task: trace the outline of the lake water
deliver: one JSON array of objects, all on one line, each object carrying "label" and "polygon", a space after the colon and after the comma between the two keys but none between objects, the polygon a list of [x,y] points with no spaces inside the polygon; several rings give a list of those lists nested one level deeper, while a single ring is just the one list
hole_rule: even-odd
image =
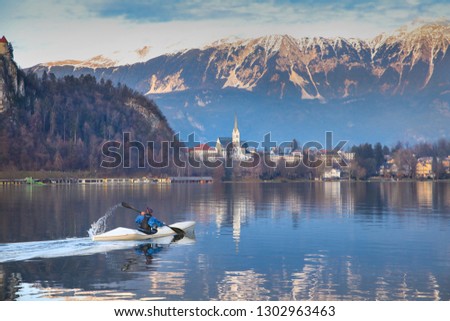
[{"label": "lake water", "polygon": [[[148,300],[450,300],[450,182],[388,182],[384,183],[308,182],[277,184],[266,183],[254,184],[86,186],[0,186],[0,300],[113,300],[117,299]],[[134,227],[135,213],[121,207],[111,210],[123,200],[139,208],[152,207],[157,217],[168,223],[187,220],[196,220],[195,234],[175,242],[165,239],[158,243],[138,242],[92,242],[88,236],[90,225],[111,211],[106,223],[108,230],[119,226]]]}]

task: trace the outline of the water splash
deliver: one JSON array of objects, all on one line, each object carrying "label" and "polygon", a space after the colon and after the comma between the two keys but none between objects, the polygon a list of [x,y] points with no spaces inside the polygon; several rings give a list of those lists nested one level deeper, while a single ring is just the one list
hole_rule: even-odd
[{"label": "water splash", "polygon": [[107,210],[107,212],[100,218],[95,222],[91,224],[91,228],[88,231],[88,233],[91,238],[95,235],[101,234],[105,232],[107,227],[106,223],[108,218],[113,215],[114,211],[120,206],[121,206],[121,203],[118,203]]}]

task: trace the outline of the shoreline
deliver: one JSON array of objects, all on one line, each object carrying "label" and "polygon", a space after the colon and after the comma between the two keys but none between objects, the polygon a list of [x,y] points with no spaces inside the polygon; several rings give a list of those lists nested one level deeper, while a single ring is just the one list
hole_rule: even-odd
[{"label": "shoreline", "polygon": [[[166,178],[148,177],[142,175],[128,176],[106,176],[95,173],[80,171],[61,172],[47,171],[37,171],[39,172],[30,171],[4,172],[0,171],[0,185],[82,185],[89,184],[87,185],[138,184],[181,184],[178,182],[167,181]],[[329,182],[352,183],[392,183],[415,182],[450,182],[450,178],[440,179],[415,179],[407,178],[394,180],[389,178],[373,177],[366,180],[360,180],[344,178],[344,179],[323,180],[315,179],[291,179],[279,178],[271,180],[263,180],[258,178],[254,178],[224,181],[220,180],[212,180],[207,182],[207,184],[249,184],[260,183],[264,184],[269,183],[275,184],[296,183],[325,183]],[[88,178],[98,180],[97,182],[83,182]],[[44,181],[59,180],[58,182],[46,182]],[[200,177],[191,176],[192,180]],[[206,183],[202,181],[200,184]],[[173,177],[166,177],[170,179]]]},{"label": "shoreline", "polygon": [[450,182],[450,179],[446,178],[447,179],[401,179],[397,180],[383,179],[378,179],[358,180],[352,179],[350,180],[346,179],[334,180],[285,180],[287,179],[281,180],[246,180],[226,181],[218,182],[221,183],[230,184],[237,183],[273,183],[277,184],[292,183],[327,183],[331,182],[336,183],[334,182],[347,183],[392,183],[425,182]]}]

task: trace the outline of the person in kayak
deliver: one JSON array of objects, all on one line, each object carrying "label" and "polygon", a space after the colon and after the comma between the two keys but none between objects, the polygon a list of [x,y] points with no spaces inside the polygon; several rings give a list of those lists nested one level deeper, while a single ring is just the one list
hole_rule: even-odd
[{"label": "person in kayak", "polygon": [[136,217],[135,221],[138,226],[138,230],[144,233],[149,234],[155,234],[157,231],[158,227],[161,227],[165,225],[165,224],[157,219],[153,216],[153,211],[152,209],[147,207],[146,211],[143,211]]}]

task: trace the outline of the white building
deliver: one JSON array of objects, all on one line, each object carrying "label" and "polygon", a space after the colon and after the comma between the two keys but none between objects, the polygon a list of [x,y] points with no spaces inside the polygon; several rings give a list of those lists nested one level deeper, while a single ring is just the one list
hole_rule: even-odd
[{"label": "white building", "polygon": [[340,179],[341,175],[341,171],[338,169],[333,168],[329,169],[330,168],[325,168],[324,174],[323,175],[323,179],[326,180],[331,180]]}]

